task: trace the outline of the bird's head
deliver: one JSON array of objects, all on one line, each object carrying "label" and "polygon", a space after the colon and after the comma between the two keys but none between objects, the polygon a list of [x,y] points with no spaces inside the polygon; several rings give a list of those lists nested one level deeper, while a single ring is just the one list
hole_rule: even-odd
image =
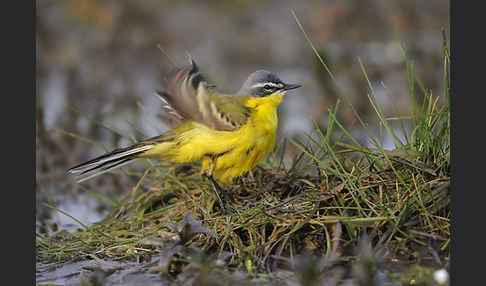
[{"label": "bird's head", "polygon": [[245,82],[242,87],[238,93],[248,95],[254,97],[263,97],[274,94],[279,93],[283,95],[286,91],[297,88],[302,86],[299,84],[291,84],[285,83],[274,74],[265,70],[259,70],[252,73]]}]

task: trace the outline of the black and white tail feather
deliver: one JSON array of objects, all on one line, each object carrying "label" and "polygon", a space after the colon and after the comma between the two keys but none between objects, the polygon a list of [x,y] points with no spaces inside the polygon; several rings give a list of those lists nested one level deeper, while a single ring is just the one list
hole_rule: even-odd
[{"label": "black and white tail feather", "polygon": [[108,153],[71,168],[67,172],[67,174],[75,177],[76,181],[79,183],[104,173],[115,169],[132,162],[133,160],[137,159],[137,155],[138,155],[152,148],[155,145],[144,145],[139,144],[124,148],[120,148]]}]

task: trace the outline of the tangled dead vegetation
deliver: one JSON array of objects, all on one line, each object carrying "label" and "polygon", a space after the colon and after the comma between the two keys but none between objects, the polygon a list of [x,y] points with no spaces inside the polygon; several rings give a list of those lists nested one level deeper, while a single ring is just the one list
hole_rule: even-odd
[{"label": "tangled dead vegetation", "polygon": [[145,172],[126,199],[103,221],[77,233],[61,233],[52,237],[37,238],[37,259],[46,263],[71,261],[88,257],[116,261],[127,259],[142,260],[158,252],[162,255],[158,270],[167,273],[179,273],[184,262],[173,258],[185,256],[181,252],[187,245],[207,254],[217,255],[228,254],[228,264],[237,267],[251,262],[252,272],[263,273],[284,267],[297,255],[307,251],[326,257],[351,257],[361,235],[367,234],[375,250],[386,249],[391,257],[399,255],[408,256],[419,248],[425,249],[429,248],[436,253],[447,253],[450,236],[449,179],[441,169],[424,168],[420,169],[403,159],[392,160],[395,169],[400,171],[403,182],[399,182],[390,166],[386,166],[380,171],[369,172],[370,166],[366,164],[355,164],[349,171],[348,182],[322,171],[319,175],[297,175],[274,168],[258,168],[251,174],[238,180],[232,188],[234,203],[230,214],[223,215],[208,183],[200,179],[198,166],[188,165],[176,168],[158,165]]}]

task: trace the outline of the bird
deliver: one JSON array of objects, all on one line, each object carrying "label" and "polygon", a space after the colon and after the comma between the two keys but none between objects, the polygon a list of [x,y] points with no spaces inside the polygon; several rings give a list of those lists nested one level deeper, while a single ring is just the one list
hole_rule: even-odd
[{"label": "bird", "polygon": [[139,141],[131,146],[119,148],[68,169],[67,174],[76,178],[79,183],[132,162],[140,158],[156,158],[181,164],[201,161],[201,176],[207,178],[211,184],[223,212],[227,212],[221,194],[228,200],[228,192],[220,186],[220,183],[227,183],[253,169],[274,148],[278,123],[277,108],[288,91],[301,87],[301,84],[285,83],[273,73],[262,69],[251,73],[237,93],[230,94],[217,91],[216,86],[210,83],[202,73],[194,60],[190,57],[188,67],[176,67],[165,76],[165,88],[155,92],[163,102],[162,113],[173,128],[160,135]]}]

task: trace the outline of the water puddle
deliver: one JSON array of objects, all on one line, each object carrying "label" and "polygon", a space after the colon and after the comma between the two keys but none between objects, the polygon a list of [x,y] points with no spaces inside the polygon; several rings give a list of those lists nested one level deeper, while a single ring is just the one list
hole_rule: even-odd
[{"label": "water puddle", "polygon": [[56,267],[48,265],[37,263],[36,268],[36,279],[37,285],[77,285],[85,283],[88,285],[136,285],[169,285],[168,280],[164,278],[158,273],[151,273],[146,270],[156,263],[160,257],[154,255],[150,260],[142,263],[132,262],[125,262],[121,263],[113,261],[104,260],[104,264],[93,260],[87,260],[69,263]]}]

